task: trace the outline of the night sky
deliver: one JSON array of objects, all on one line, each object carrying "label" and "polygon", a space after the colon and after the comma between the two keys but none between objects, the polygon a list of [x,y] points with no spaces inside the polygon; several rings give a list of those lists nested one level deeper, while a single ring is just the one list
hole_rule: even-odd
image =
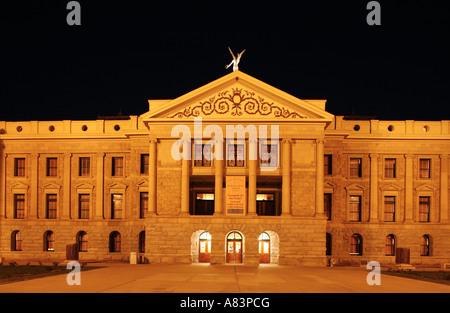
[{"label": "night sky", "polygon": [[381,5],[381,26],[369,26],[366,21],[368,1],[257,1],[244,5],[239,1],[209,1],[205,2],[179,1],[81,1],[81,26],[69,26],[66,22],[68,1],[44,0],[14,1],[0,8],[1,27],[0,90],[1,103],[0,120],[30,120],[95,119],[99,116],[115,115],[119,113],[138,115],[148,111],[147,99],[173,99],[232,72],[232,68],[224,69],[231,60],[228,45],[236,53],[246,49],[239,65],[241,71],[299,98],[308,99],[327,99],[327,112],[338,115],[375,116],[380,119],[450,120],[449,86],[450,28],[450,12],[445,6],[446,1],[378,1]]}]

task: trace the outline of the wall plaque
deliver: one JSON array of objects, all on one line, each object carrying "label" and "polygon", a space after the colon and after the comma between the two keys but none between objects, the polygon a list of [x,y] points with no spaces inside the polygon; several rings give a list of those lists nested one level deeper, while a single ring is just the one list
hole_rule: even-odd
[{"label": "wall plaque", "polygon": [[246,199],[246,176],[226,176],[226,209],[227,215],[231,215],[236,214],[242,215],[245,213]]}]

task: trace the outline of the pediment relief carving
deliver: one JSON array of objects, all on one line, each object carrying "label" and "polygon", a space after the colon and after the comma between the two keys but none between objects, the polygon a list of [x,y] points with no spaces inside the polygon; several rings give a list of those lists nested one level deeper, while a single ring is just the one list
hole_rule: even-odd
[{"label": "pediment relief carving", "polygon": [[415,190],[417,192],[424,192],[433,193],[435,192],[435,188],[429,185],[421,185],[423,186],[416,187]]},{"label": "pediment relief carving", "polygon": [[254,92],[237,87],[222,91],[195,105],[189,106],[177,112],[169,114],[168,118],[181,118],[215,116],[219,116],[235,118],[245,116],[252,117],[250,116],[259,117],[264,116],[270,118],[302,119],[307,117],[291,109],[276,103],[271,100],[267,100]]},{"label": "pediment relief carving", "polygon": [[402,189],[402,188],[392,184],[389,185],[380,187],[380,190],[383,191],[401,191]]},{"label": "pediment relief carving", "polygon": [[23,189],[27,190],[29,187],[29,186],[24,184],[20,182],[17,182],[17,183],[11,186],[12,191],[13,190],[18,189],[25,190]]},{"label": "pediment relief carving", "polygon": [[350,191],[364,191],[365,189],[364,187],[358,184],[351,184],[353,185],[346,186],[345,189],[347,192]]}]

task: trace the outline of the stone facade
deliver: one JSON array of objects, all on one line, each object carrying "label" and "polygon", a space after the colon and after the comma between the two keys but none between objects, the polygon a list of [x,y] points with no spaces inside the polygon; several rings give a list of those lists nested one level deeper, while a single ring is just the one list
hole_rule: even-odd
[{"label": "stone facade", "polygon": [[[194,263],[200,261],[200,235],[206,231],[211,236],[208,260],[211,264],[229,263],[230,233],[240,233],[240,263],[260,264],[260,236],[264,231],[270,238],[269,262],[282,265],[325,266],[331,257],[339,264],[363,264],[369,261],[391,264],[395,262],[395,248],[409,248],[412,264],[439,265],[450,261],[449,184],[450,121],[399,121],[351,120],[325,112],[325,100],[300,100],[237,70],[174,100],[149,100],[149,112],[126,119],[111,119],[90,121],[50,121],[0,122],[0,255],[3,262],[60,261],[66,259],[66,245],[78,243],[80,260],[99,260],[128,261],[131,252],[138,252],[142,263]],[[193,160],[173,158],[173,150],[182,133],[172,134],[176,125],[182,125],[190,134],[179,142],[194,154],[196,138],[203,144],[213,143],[213,153],[228,152],[229,143],[216,133],[208,133],[208,126],[216,125],[226,137],[228,125],[256,126],[257,138],[246,132],[244,140],[244,166],[232,166],[225,160],[213,158],[210,164],[200,166]],[[245,176],[244,212],[239,215],[228,210],[226,176]],[[276,167],[267,172],[261,164],[261,145],[266,143],[260,126],[268,126],[268,142],[277,150]],[[214,197],[214,210],[198,216],[200,201],[196,197],[203,193]],[[259,195],[273,196],[271,214],[263,213]],[[259,152],[257,161],[250,158],[255,142]],[[279,131],[277,139],[269,134],[276,125]],[[198,130],[195,118],[200,117],[203,123]]]}]

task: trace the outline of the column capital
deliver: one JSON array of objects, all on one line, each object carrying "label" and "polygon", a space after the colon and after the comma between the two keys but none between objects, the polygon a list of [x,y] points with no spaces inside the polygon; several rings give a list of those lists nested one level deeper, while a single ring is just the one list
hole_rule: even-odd
[{"label": "column capital", "polygon": [[414,154],[406,154],[404,155],[406,159],[412,159],[414,156]]},{"label": "column capital", "polygon": [[282,144],[289,144],[293,142],[294,141],[290,138],[283,138],[281,141]]},{"label": "column capital", "polygon": [[373,153],[369,154],[369,156],[371,159],[375,159],[379,157],[379,154],[377,153]]},{"label": "column capital", "polygon": [[449,155],[447,154],[441,154],[439,155],[440,159],[444,159],[444,160],[449,158]]},{"label": "column capital", "polygon": [[316,138],[315,141],[316,144],[324,144],[325,143],[325,139],[323,138]]}]

